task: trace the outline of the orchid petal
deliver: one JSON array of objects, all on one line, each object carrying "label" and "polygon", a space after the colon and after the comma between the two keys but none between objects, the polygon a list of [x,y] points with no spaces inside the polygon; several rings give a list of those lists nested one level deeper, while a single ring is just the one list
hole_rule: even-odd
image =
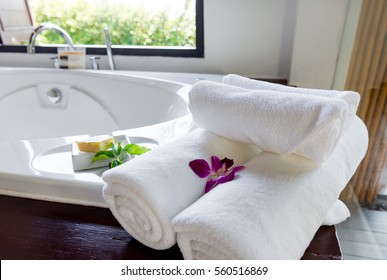
[{"label": "orchid petal", "polygon": [[217,184],[218,186],[218,183],[216,179],[209,179],[206,184],[205,189],[204,193],[205,192],[206,193],[210,191],[211,190],[216,187]]},{"label": "orchid petal", "polygon": [[211,169],[208,163],[203,159],[198,159],[190,162],[189,165],[196,175],[197,175],[201,178],[204,178],[210,175],[211,173]]},{"label": "orchid petal", "polygon": [[232,170],[235,170],[235,172],[241,171],[241,170],[245,169],[245,166],[236,166],[232,168],[234,169]]},{"label": "orchid petal", "polygon": [[235,173],[239,171],[244,169],[244,166],[237,166],[233,168],[232,168],[229,174],[228,174],[224,176],[220,176],[217,181],[220,184],[228,182],[234,179],[235,175]]},{"label": "orchid petal", "polygon": [[235,175],[235,172],[231,171],[230,173],[224,176],[220,176],[217,181],[220,184],[222,184],[230,181],[234,179]]},{"label": "orchid petal", "polygon": [[234,179],[237,172],[245,168],[244,166],[237,166],[233,167],[234,161],[226,157],[221,160],[217,156],[213,155],[211,158],[211,166],[206,160],[202,159],[197,159],[190,162],[189,165],[196,175],[197,175],[201,178],[207,177],[207,181],[205,187],[204,193],[207,193],[220,184],[228,182]]},{"label": "orchid petal", "polygon": [[226,169],[229,169],[234,163],[234,161],[233,160],[226,157],[224,159],[220,160],[220,165],[226,164]]},{"label": "orchid petal", "polygon": [[213,172],[217,173],[217,171],[221,168],[220,159],[216,156],[211,156],[211,167]]}]

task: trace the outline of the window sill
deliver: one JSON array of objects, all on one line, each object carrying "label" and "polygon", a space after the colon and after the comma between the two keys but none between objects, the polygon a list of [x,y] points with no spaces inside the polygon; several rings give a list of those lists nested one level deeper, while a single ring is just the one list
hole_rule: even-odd
[{"label": "window sill", "polygon": [[[139,56],[154,56],[177,57],[204,57],[204,48],[184,47],[158,47],[136,46],[114,47],[113,45],[112,49],[114,55]],[[0,53],[7,53],[5,52],[14,53],[27,53],[27,46],[0,45]],[[79,47],[86,47],[86,54],[91,55],[106,55],[106,46],[101,46],[79,45]],[[35,50],[37,54],[38,53],[48,53],[57,54],[57,47],[63,47],[63,45],[51,45],[49,46],[36,46]]]}]

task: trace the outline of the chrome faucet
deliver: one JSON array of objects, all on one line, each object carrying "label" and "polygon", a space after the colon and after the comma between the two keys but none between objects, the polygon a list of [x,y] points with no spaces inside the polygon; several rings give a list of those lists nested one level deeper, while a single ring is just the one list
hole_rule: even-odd
[{"label": "chrome faucet", "polygon": [[70,50],[74,50],[74,46],[71,38],[67,32],[62,28],[54,24],[50,23],[43,23],[35,29],[31,35],[30,38],[27,48],[27,53],[32,54],[36,53],[35,52],[35,42],[37,37],[42,31],[46,30],[50,30],[55,32],[65,39],[66,42]]},{"label": "chrome faucet", "polygon": [[109,62],[110,70],[115,70],[115,65],[112,51],[110,37],[109,33],[109,29],[108,28],[104,28],[105,39],[107,51],[108,60]]}]

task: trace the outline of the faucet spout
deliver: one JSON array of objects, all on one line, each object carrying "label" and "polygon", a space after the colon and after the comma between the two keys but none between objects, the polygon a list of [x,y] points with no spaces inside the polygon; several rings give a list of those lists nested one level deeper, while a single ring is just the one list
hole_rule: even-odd
[{"label": "faucet spout", "polygon": [[60,35],[61,37],[65,39],[66,42],[70,49],[70,50],[74,50],[74,45],[70,36],[64,29],[57,25],[50,23],[42,23],[41,25],[37,27],[31,35],[29,41],[27,48],[27,52],[30,54],[34,54],[35,52],[35,42],[38,35],[45,30],[48,30],[53,31]]},{"label": "faucet spout", "polygon": [[110,70],[115,70],[115,65],[112,50],[111,43],[110,39],[109,30],[108,28],[104,28],[105,40],[106,43],[107,53],[109,64]]}]

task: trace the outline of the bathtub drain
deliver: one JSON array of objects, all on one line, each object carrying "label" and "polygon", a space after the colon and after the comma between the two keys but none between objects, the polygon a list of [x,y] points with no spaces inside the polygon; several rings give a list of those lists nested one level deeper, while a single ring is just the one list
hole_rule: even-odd
[{"label": "bathtub drain", "polygon": [[56,88],[53,88],[47,91],[47,95],[48,101],[54,104],[55,104],[59,103],[62,99],[63,96],[61,91],[60,90]]}]

